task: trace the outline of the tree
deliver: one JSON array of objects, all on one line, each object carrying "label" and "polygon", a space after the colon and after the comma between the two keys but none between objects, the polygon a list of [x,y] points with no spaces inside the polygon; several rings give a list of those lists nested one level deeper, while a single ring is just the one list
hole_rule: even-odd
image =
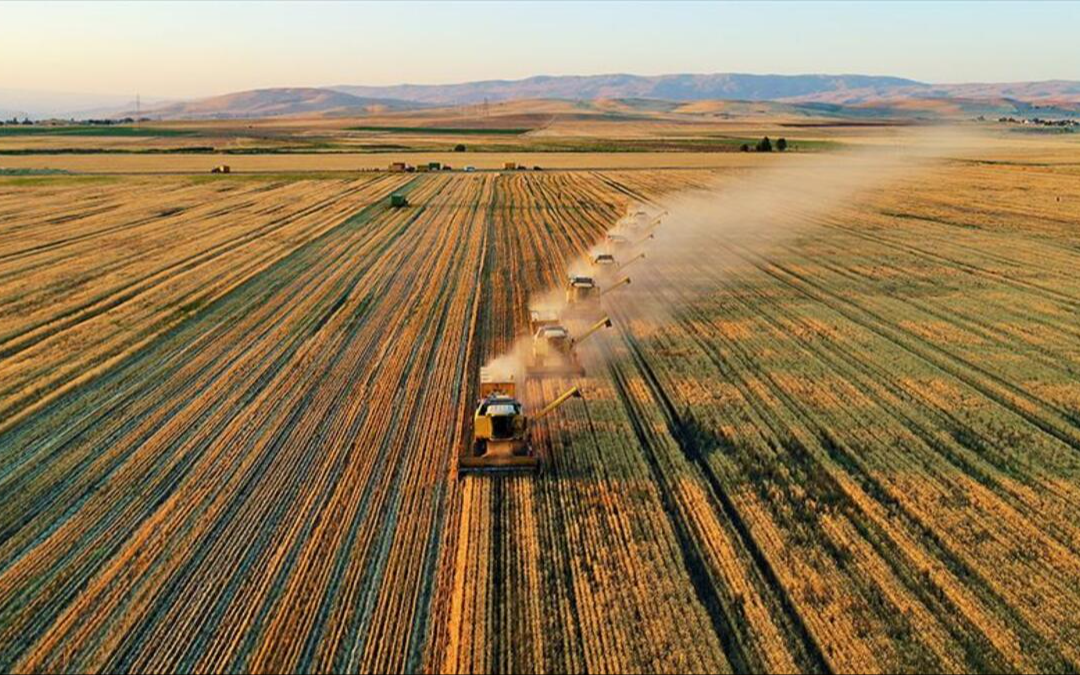
[{"label": "tree", "polygon": [[756,149],[759,152],[772,152],[772,144],[769,138],[766,136],[757,144]]},{"label": "tree", "polygon": [[455,152],[462,152],[466,151],[466,146],[463,144],[457,144],[454,149]]},{"label": "tree", "polygon": [[786,150],[788,146],[788,144],[785,138],[779,138],[776,144],[776,147],[778,151],[782,152]]},{"label": "tree", "polygon": [[743,152],[749,152],[749,148],[750,149],[748,144],[745,143],[740,146],[740,151]]}]

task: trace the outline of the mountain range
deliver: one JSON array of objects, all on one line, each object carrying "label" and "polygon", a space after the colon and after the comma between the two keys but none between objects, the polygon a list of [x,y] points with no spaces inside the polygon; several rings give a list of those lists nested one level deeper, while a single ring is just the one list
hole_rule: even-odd
[{"label": "mountain range", "polygon": [[[874,109],[903,114],[1025,114],[1044,109],[1051,115],[1080,115],[1080,82],[1063,80],[1002,83],[933,84],[897,77],[850,74],[766,75],[721,73],[648,76],[621,74],[582,76],[539,76],[518,80],[491,80],[440,85],[405,84],[390,86],[339,85],[318,87],[259,89],[194,100],[143,105],[143,113],[151,117],[165,119],[198,119],[316,115],[339,116],[528,99],[598,100],[629,99],[686,102],[714,100],[727,101],[763,101],[806,105],[808,110]],[[0,89],[0,110],[20,108],[9,103]],[[114,108],[114,116],[129,116],[133,110]]]},{"label": "mountain range", "polygon": [[878,89],[883,90],[902,87],[925,86],[918,82],[901,78],[858,75],[758,75],[725,73],[721,74],[680,74],[653,76],[622,74],[586,76],[538,76],[520,80],[493,80],[444,85],[402,85],[383,87],[340,85],[329,88],[355,95],[391,98],[438,105],[480,103],[486,99],[492,101],[537,98],[583,99],[645,98],[678,101],[713,100],[780,100],[837,91]]},{"label": "mountain range", "polygon": [[405,110],[417,107],[415,103],[394,99],[357,95],[326,88],[273,88],[240,92],[191,101],[177,102],[148,110],[146,114],[153,117],[169,119],[232,118],[252,118],[310,114],[331,115],[342,115]]}]

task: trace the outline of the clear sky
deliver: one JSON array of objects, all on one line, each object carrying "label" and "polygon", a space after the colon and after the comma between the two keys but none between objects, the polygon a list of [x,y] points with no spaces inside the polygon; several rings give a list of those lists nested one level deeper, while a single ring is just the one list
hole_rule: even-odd
[{"label": "clear sky", "polygon": [[190,97],[261,87],[353,84],[440,83],[564,74],[708,72],[795,73],[854,73],[901,76],[936,83],[1080,78],[1080,2],[863,2],[507,2],[431,3],[291,2],[4,3],[0,10],[0,88]]}]

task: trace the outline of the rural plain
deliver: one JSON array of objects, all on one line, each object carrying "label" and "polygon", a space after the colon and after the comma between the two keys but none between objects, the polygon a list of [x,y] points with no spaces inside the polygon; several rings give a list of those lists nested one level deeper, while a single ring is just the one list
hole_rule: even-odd
[{"label": "rural plain", "polygon": [[[0,278],[0,672],[403,672],[1066,672],[1080,669],[1080,147],[1074,134],[1018,134],[986,123],[898,170],[889,149],[920,132],[909,125],[821,123],[695,109],[675,114],[620,110],[587,115],[543,102],[521,102],[469,126],[439,118],[172,123],[66,134],[0,132]],[[560,287],[630,209],[668,212],[627,287],[603,299],[613,323],[583,350],[587,377],[529,381],[525,403],[538,405],[575,383],[584,391],[532,430],[544,468],[537,476],[458,476],[457,457],[470,432],[480,367],[528,334],[530,301]],[[812,192],[818,169],[870,150],[857,179]],[[791,142],[786,153],[739,152],[765,134]],[[390,161],[451,163],[451,171],[389,172]],[[408,208],[390,208],[391,193],[407,194]],[[718,206],[692,210],[713,195]]]}]

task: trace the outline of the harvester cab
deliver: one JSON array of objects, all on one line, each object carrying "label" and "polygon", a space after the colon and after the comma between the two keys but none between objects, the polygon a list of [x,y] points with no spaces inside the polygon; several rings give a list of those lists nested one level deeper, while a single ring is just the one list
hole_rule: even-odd
[{"label": "harvester cab", "polygon": [[667,214],[667,211],[663,211],[651,217],[645,210],[639,210],[632,213],[627,220],[628,226],[638,231],[642,231],[654,228],[659,225]]},{"label": "harvester cab", "polygon": [[616,266],[616,261],[614,256],[609,253],[601,253],[594,256],[592,260],[593,266],[599,268],[611,268]]},{"label": "harvester cab", "polygon": [[611,327],[612,323],[609,317],[605,316],[590,327],[577,337],[571,337],[568,331],[560,325],[542,327],[533,337],[531,360],[527,363],[526,374],[533,377],[581,377],[585,375],[585,370],[579,360],[576,348],[585,340],[602,328]]},{"label": "harvester cab", "polygon": [[558,312],[554,310],[530,310],[530,332],[535,335],[540,329],[546,326],[556,326],[560,324]]},{"label": "harvester cab", "polygon": [[407,198],[404,194],[400,193],[393,193],[390,197],[390,206],[393,208],[401,208],[409,206],[409,203]]},{"label": "harvester cab", "polygon": [[[486,369],[481,369],[480,400],[474,414],[472,444],[459,458],[459,473],[485,473],[532,472],[539,469],[539,458],[529,441],[529,417],[525,415],[522,404],[516,396],[516,385],[513,376],[498,377]],[[580,390],[574,386],[531,417],[532,421],[538,420],[550,413],[571,397],[580,397]]]},{"label": "harvester cab", "polygon": [[526,368],[526,374],[533,377],[556,376],[584,376],[584,370],[577,361],[573,352],[573,341],[568,330],[560,324],[541,326],[533,335],[531,352]]},{"label": "harvester cab", "polygon": [[600,289],[592,276],[573,275],[569,278],[566,288],[566,307],[564,311],[564,315],[572,318],[600,311]]},{"label": "harvester cab", "polygon": [[609,233],[606,236],[606,240],[609,245],[616,249],[628,246],[630,244],[630,240],[624,235],[617,233]]},{"label": "harvester cab", "polygon": [[627,221],[630,227],[637,228],[643,228],[648,226],[649,220],[648,214],[643,210],[637,210],[630,213]]}]

